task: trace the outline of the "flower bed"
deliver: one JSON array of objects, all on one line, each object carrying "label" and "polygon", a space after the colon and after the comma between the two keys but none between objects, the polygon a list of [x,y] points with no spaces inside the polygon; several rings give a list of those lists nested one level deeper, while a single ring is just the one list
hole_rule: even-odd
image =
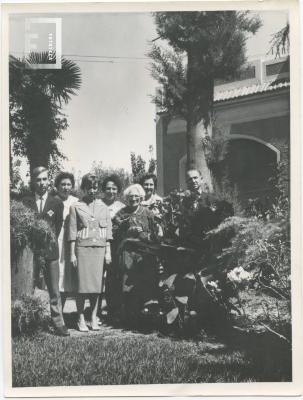
[{"label": "flower bed", "polygon": [[256,218],[233,217],[227,219],[215,229],[208,233],[208,238],[212,241],[216,241],[222,236],[229,241],[229,245],[216,255],[220,285],[226,296],[226,303],[230,309],[233,322],[245,329],[258,331],[267,331],[290,344],[291,338],[291,316],[290,301],[291,293],[290,270],[290,253],[289,224],[284,220],[264,220]]},{"label": "flower bed", "polygon": [[[170,254],[170,259],[164,257],[164,269],[166,273],[161,278],[162,297],[166,303],[166,323],[178,329],[184,330],[189,321],[198,321],[198,325],[207,328],[211,327],[231,333],[233,329],[242,332],[273,337],[290,348],[291,338],[291,314],[290,299],[291,295],[290,266],[290,248],[288,202],[286,198],[280,199],[267,210],[260,213],[254,208],[254,213],[242,214],[233,216],[233,205],[224,199],[211,194],[204,194],[199,197],[187,192],[174,192],[164,199],[163,204],[156,204],[151,207],[163,232],[163,242],[169,244],[177,249],[184,245],[185,252],[176,251],[175,255]],[[191,249],[195,254],[188,252],[186,257],[186,249]]]}]

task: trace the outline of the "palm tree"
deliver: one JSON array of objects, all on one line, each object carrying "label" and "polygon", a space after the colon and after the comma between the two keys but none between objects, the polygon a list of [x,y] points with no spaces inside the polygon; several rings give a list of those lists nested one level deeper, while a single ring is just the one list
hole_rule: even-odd
[{"label": "palm tree", "polygon": [[56,140],[62,137],[62,133],[68,126],[66,117],[62,111],[63,105],[68,103],[73,95],[76,95],[81,85],[81,75],[80,68],[72,61],[62,58],[62,69],[34,69],[33,64],[46,63],[48,53],[31,53],[27,58],[19,59],[10,55],[9,70],[10,98],[10,128],[11,150],[14,156],[24,156],[28,159],[30,170],[39,165],[49,166],[58,163],[64,156],[58,148]]},{"label": "palm tree", "polygon": [[274,54],[276,58],[280,57],[283,55],[287,55],[289,58],[289,50],[290,42],[289,38],[290,30],[289,22],[287,22],[285,26],[280,30],[274,34],[271,41],[271,45],[270,52]]}]

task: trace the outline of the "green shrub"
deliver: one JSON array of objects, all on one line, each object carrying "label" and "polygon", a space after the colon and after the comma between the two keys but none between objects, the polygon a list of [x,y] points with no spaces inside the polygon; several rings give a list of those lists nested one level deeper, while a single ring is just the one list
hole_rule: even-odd
[{"label": "green shrub", "polygon": [[39,329],[45,328],[49,325],[50,321],[50,317],[47,303],[42,301],[39,297],[33,296],[23,296],[17,300],[12,303],[11,311],[12,325],[12,335],[14,336],[22,334],[29,334],[34,332]]},{"label": "green shrub", "polygon": [[[258,199],[253,199],[245,211],[246,215],[232,217],[228,218],[217,227],[208,233],[208,238],[216,254],[216,262],[220,283],[219,288],[222,292],[231,313],[233,322],[239,327],[256,332],[264,331],[283,343],[290,354],[291,332],[291,264],[290,229],[289,190],[289,165],[287,157],[285,161],[280,163],[272,180],[275,188],[275,199],[273,203],[265,205]],[[217,243],[225,243],[220,247],[216,246]]]},{"label": "green shrub", "polygon": [[254,217],[230,217],[224,221],[219,226],[208,233],[209,239],[214,242],[228,243],[224,249],[217,249],[217,267],[221,277],[221,285],[224,289],[227,298],[233,312],[234,322],[241,327],[257,331],[261,329],[284,336],[287,342],[291,339],[291,317],[290,302],[291,292],[290,275],[291,271],[290,256],[289,222],[284,218],[277,218],[266,220]]},{"label": "green shrub", "polygon": [[[97,177],[100,187],[100,191],[102,183],[107,176],[115,175],[119,177],[122,187],[122,191],[128,186],[129,186],[132,180],[132,176],[129,172],[122,168],[118,168],[108,167],[104,166],[102,162],[96,163],[98,162],[94,162],[91,168],[91,172],[95,174]],[[81,193],[79,197],[82,197]]]},{"label": "green shrub", "polygon": [[39,218],[37,214],[32,210],[25,206],[21,201],[11,200],[10,209],[10,224],[11,246],[11,254],[13,259],[16,259],[25,247],[28,246],[38,253],[41,252],[49,245],[50,241],[56,240],[55,236],[51,228],[47,222]]}]

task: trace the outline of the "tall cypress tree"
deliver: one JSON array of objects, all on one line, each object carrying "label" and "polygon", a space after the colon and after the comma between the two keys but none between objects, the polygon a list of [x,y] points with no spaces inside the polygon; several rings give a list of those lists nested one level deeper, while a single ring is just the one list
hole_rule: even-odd
[{"label": "tall cypress tree", "polygon": [[261,25],[260,19],[246,12],[232,11],[219,11],[201,12],[160,12],[153,14],[159,39],[165,40],[165,47],[154,43],[149,55],[153,61],[151,71],[153,77],[161,84],[161,88],[154,99],[155,103],[164,108],[170,117],[182,117],[187,123],[187,167],[199,169],[203,174],[206,183],[211,187],[211,176],[207,166],[202,146],[202,138],[206,135],[211,135],[212,127],[212,111],[215,79],[231,79],[236,76],[245,61],[245,45],[248,33],[255,34]]}]

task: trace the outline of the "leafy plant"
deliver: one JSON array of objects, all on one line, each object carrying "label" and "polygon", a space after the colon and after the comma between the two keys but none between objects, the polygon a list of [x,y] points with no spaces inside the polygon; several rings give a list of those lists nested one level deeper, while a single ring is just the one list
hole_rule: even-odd
[{"label": "leafy plant", "polygon": [[[288,199],[289,173],[287,166],[280,164],[275,178],[276,200],[267,207],[263,205],[262,213],[253,201],[246,210],[234,216],[232,204],[219,195],[207,193],[202,196],[195,196],[188,192],[174,192],[164,199],[163,205],[158,205],[159,212],[157,216],[162,222],[165,242],[178,246],[196,248],[197,256],[192,263],[184,262],[184,267],[196,277],[200,276],[204,287],[222,312],[222,323],[226,318],[239,327],[257,332],[265,331],[283,341],[290,343],[291,331],[290,296],[291,298],[290,261],[291,257],[290,244],[289,203]],[[175,310],[170,316],[175,318],[174,322],[179,327],[184,325],[184,311],[176,299],[175,285],[163,285],[170,298],[170,311]],[[178,264],[179,255],[174,261],[174,269]]]},{"label": "leafy plant", "polygon": [[271,53],[275,54],[275,57],[281,57],[282,53],[284,55],[289,53],[290,42],[289,38],[290,30],[289,22],[287,22],[287,23],[284,28],[283,28],[273,35],[273,36],[270,43],[271,44],[270,51]]},{"label": "leafy plant", "polygon": [[138,181],[143,174],[144,176],[145,170],[146,162],[142,157],[141,155],[137,155],[133,152],[132,151],[130,155],[131,159],[131,164],[132,172],[134,179],[134,181]]},{"label": "leafy plant", "polygon": [[132,151],[130,155],[131,161],[131,166],[133,178],[134,183],[135,182],[140,182],[141,177],[145,174],[148,173],[155,174],[156,172],[157,162],[154,158],[152,154],[153,152],[153,146],[149,146],[150,157],[148,165],[148,167],[146,170],[146,162],[142,157],[141,155],[137,155],[133,152]]},{"label": "leafy plant", "polygon": [[217,249],[217,257],[218,274],[221,280],[220,284],[226,292],[230,302],[235,307],[240,307],[235,315],[235,322],[247,328],[258,329],[263,323],[263,330],[270,330],[279,335],[286,331],[288,336],[284,340],[290,340],[290,324],[291,320],[290,309],[291,284],[290,277],[290,254],[289,223],[282,219],[268,220],[255,217],[231,217],[207,234],[211,242],[225,241],[228,245],[223,249]]},{"label": "leafy plant", "polygon": [[47,222],[39,218],[36,213],[19,201],[11,200],[10,213],[10,224],[11,246],[11,254],[13,259],[17,258],[25,247],[28,246],[33,249],[38,253],[43,252],[50,242],[56,240],[56,238],[52,230]]},{"label": "leafy plant", "polygon": [[39,297],[35,296],[23,296],[17,300],[12,303],[11,311],[12,325],[12,335],[14,336],[22,334],[28,334],[32,333],[36,331],[40,328],[45,328],[49,325],[51,320],[50,317],[47,303],[42,301]]},{"label": "leafy plant", "polygon": [[222,130],[218,129],[215,122],[215,117],[213,117],[214,121],[213,122],[213,132],[212,137],[208,135],[202,138],[202,147],[205,154],[205,158],[207,163],[211,170],[215,168],[218,163],[223,160],[226,152],[226,137]]},{"label": "leafy plant", "polygon": [[212,193],[203,193],[203,196],[199,196],[188,191],[174,191],[168,196],[164,198],[163,202],[157,205],[159,211],[156,215],[156,219],[161,223],[164,230],[164,240],[177,244],[180,244],[196,247],[202,246],[206,232],[217,225],[228,216],[233,214],[233,207],[231,203],[227,201],[222,197],[217,196]]}]

